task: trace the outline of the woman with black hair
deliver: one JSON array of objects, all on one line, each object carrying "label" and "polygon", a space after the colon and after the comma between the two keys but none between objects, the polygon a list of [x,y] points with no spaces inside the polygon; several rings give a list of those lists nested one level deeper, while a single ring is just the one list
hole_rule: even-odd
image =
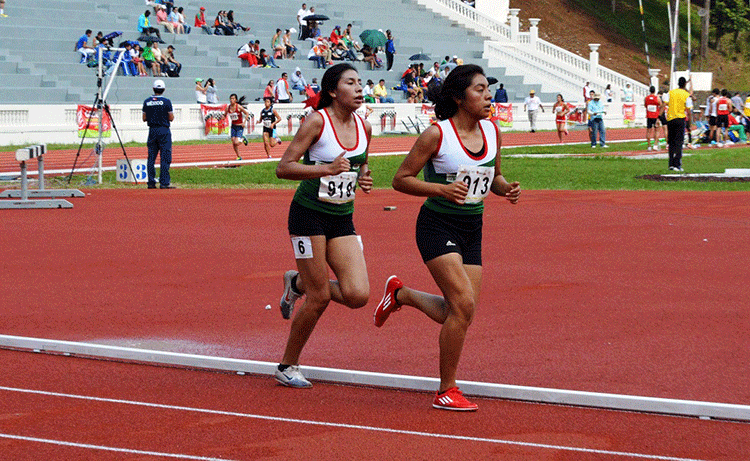
[{"label": "woman with black hair", "polygon": [[[473,411],[478,407],[466,399],[456,385],[456,373],[467,330],[472,320],[479,297],[482,272],[481,252],[483,200],[491,192],[504,197],[511,203],[517,203],[520,193],[519,182],[509,183],[502,175],[500,167],[501,136],[498,127],[486,118],[490,115],[491,97],[488,82],[481,67],[474,65],[457,66],[447,77],[435,97],[435,114],[439,121],[422,133],[395,174],[393,188],[409,195],[428,197],[417,218],[416,239],[423,260],[441,291],[442,296],[425,293],[407,287],[395,276],[390,276],[386,283],[384,295],[374,313],[374,325],[381,327],[390,314],[405,305],[414,307],[442,326],[439,339],[440,351],[440,387],[433,401],[433,407],[446,410]],[[417,177],[424,169],[424,181]]]},{"label": "woman with black hair", "polygon": [[[305,300],[293,319],[284,355],[275,373],[276,380],[289,387],[306,388],[313,386],[299,370],[300,355],[318,320],[332,300],[353,309],[364,307],[369,297],[369,284],[361,240],[355,231],[352,219],[356,186],[368,194],[372,188],[372,179],[368,164],[368,147],[372,132],[371,125],[354,112],[363,105],[363,96],[357,71],[349,64],[343,63],[330,67],[323,75],[320,92],[307,102],[316,110],[307,116],[279,162],[275,173],[281,179],[302,180],[290,205],[288,228],[298,270],[287,271],[284,276],[284,290],[280,303],[282,316],[286,319],[290,318],[296,301],[304,294]],[[329,281],[329,266],[338,279]]]},{"label": "woman with black hair", "polygon": [[225,107],[224,116],[230,120],[230,137],[234,151],[236,156],[236,160],[242,160],[239,150],[240,144],[248,144],[244,134],[244,130],[246,123],[250,115],[244,105],[245,96],[238,100],[238,95],[234,93],[230,95],[230,104]]}]

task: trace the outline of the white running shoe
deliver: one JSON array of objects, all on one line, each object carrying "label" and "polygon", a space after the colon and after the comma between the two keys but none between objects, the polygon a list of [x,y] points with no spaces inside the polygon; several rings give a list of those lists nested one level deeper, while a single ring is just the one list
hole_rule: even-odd
[{"label": "white running shoe", "polygon": [[303,295],[296,291],[292,284],[294,277],[298,275],[298,271],[294,270],[289,270],[283,275],[284,285],[284,290],[280,302],[280,306],[282,317],[288,320],[293,312],[295,303]]},{"label": "white running shoe", "polygon": [[312,384],[303,376],[299,369],[299,365],[288,366],[284,371],[280,371],[277,367],[275,371],[275,379],[281,384],[288,387],[299,388],[311,388]]},{"label": "white running shoe", "polygon": [[653,150],[653,146],[648,146],[647,151],[651,151]]}]

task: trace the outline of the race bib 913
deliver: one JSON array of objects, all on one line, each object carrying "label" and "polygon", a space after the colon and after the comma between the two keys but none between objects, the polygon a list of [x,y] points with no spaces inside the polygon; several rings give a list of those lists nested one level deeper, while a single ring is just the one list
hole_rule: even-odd
[{"label": "race bib 913", "polygon": [[481,203],[489,194],[494,176],[494,167],[472,166],[460,165],[455,179],[463,182],[467,185],[469,190],[464,203],[469,204]]}]

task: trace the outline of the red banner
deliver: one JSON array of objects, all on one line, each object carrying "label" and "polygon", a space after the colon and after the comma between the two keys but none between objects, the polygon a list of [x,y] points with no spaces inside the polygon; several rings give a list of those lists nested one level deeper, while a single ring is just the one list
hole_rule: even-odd
[{"label": "red banner", "polygon": [[[80,138],[84,137],[84,132],[86,137],[98,137],[99,133],[99,111],[95,110],[91,107],[83,105],[77,105],[77,111],[76,115],[78,130],[78,137]],[[102,112],[102,137],[111,137],[112,122],[109,116],[106,112]]]},{"label": "red banner", "polygon": [[635,104],[623,104],[623,119],[625,125],[629,125],[635,121],[635,114],[636,108]]},{"label": "red banner", "polygon": [[513,123],[512,103],[495,103],[494,108],[495,108],[495,112],[491,119],[493,121],[498,121],[500,126],[508,127],[512,127]]},{"label": "red banner", "polygon": [[569,111],[567,115],[568,123],[571,124],[579,124],[584,123],[583,116],[583,108],[578,108],[575,104],[567,103]]},{"label": "red banner", "polygon": [[216,105],[205,105],[201,104],[201,111],[205,127],[205,134],[208,136],[229,136],[229,120],[223,115],[228,104]]}]

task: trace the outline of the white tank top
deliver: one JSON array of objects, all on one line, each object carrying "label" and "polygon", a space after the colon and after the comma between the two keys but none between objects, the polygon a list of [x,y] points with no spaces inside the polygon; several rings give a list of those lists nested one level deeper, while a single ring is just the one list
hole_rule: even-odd
[{"label": "white tank top", "polygon": [[341,144],[326,108],[318,112],[321,114],[323,121],[323,127],[320,133],[318,141],[309,147],[308,152],[310,162],[315,163],[317,162],[330,163],[343,152],[346,152],[345,157],[348,158],[355,157],[366,152],[368,145],[364,122],[358,114],[353,113],[353,115],[357,129],[356,142],[353,147],[349,148]]}]

